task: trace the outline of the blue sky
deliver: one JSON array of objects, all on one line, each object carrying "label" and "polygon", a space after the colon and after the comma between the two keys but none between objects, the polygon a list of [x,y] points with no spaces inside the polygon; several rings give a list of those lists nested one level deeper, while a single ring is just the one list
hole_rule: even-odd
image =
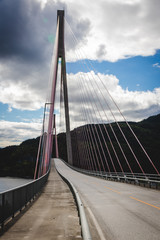
[{"label": "blue sky", "polygon": [[124,88],[128,88],[129,90],[133,91],[137,90],[142,91],[152,90],[160,86],[160,68],[152,66],[156,63],[160,63],[160,50],[156,55],[148,57],[143,57],[139,56],[123,60],[120,60],[114,63],[107,62],[101,63],[95,63],[97,70],[100,72],[116,75],[119,80],[120,85]]},{"label": "blue sky", "polygon": [[[116,76],[119,80],[120,85],[125,89],[127,88],[131,91],[141,91],[154,90],[154,88],[158,88],[160,85],[160,51],[159,49],[155,55],[146,57],[140,56],[133,57],[120,60],[119,60],[115,62],[103,61],[92,61],[93,66],[96,71],[105,74],[112,74]],[[79,70],[79,62],[75,63],[68,63],[67,65],[68,69],[68,73],[77,73]],[[87,69],[84,69],[85,72],[87,72]]]},{"label": "blue sky", "polygon": [[23,122],[21,121],[28,122],[32,122],[30,121],[38,119],[43,117],[43,108],[41,108],[37,110],[32,111],[26,110],[19,110],[14,108],[13,107],[11,112],[8,111],[9,107],[9,105],[7,104],[0,103],[1,114],[0,115],[0,120],[4,120],[18,122]]},{"label": "blue sky", "polygon": [[80,111],[77,85],[75,80],[79,75],[79,71],[83,71],[90,75],[89,71],[80,67],[82,61],[88,58],[97,72],[93,74],[95,78],[97,73],[104,82],[115,99],[128,120],[139,121],[152,115],[160,113],[160,18],[159,14],[160,4],[159,0],[152,1],[148,0],[105,0],[97,0],[91,4],[90,0],[74,1],[72,0],[63,2],[58,0],[54,1],[48,0],[22,0],[6,0],[0,2],[0,13],[2,21],[0,23],[0,124],[0,147],[21,143],[23,140],[36,137],[40,135],[44,104],[49,91],[48,82],[53,49],[53,43],[55,39],[57,16],[57,9],[65,9],[66,23],[66,51],[69,91],[73,93],[73,97],[70,102],[71,116],[71,121],[75,118],[80,118]]}]

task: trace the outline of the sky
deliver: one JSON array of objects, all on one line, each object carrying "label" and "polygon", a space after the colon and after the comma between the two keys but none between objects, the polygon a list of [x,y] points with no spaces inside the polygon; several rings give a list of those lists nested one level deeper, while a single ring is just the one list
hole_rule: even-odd
[{"label": "sky", "polygon": [[[40,135],[42,125],[43,109],[48,90],[48,83],[54,42],[55,40],[57,17],[57,10],[65,10],[66,24],[66,48],[69,94],[73,92],[73,97],[70,97],[70,110],[71,118],[80,119],[79,107],[78,90],[75,79],[79,77],[81,71],[79,67],[82,61],[89,59],[92,63],[93,68],[97,71],[83,69],[86,79],[90,74],[97,79],[97,75],[107,87],[110,92],[128,121],[140,121],[152,115],[160,114],[160,17],[159,13],[160,5],[160,0],[83,0],[79,1],[69,0],[62,1],[52,0],[0,0],[0,147],[4,147],[10,145],[16,145],[29,138],[34,138]],[[90,99],[86,99],[86,104],[89,104]],[[101,102],[105,105],[103,98]],[[90,89],[91,93],[94,89]]]}]

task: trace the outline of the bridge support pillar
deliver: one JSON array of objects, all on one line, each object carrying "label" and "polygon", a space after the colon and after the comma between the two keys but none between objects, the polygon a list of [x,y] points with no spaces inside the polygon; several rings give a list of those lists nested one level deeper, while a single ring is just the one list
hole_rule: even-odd
[{"label": "bridge support pillar", "polygon": [[58,58],[61,58],[61,83],[63,83],[64,102],[65,111],[65,115],[66,133],[67,153],[68,161],[69,164],[73,165],[72,154],[71,140],[70,127],[69,109],[68,98],[67,80],[66,73],[66,67],[65,54],[64,35],[64,10],[58,10],[57,13],[57,21],[59,21],[58,46]]}]

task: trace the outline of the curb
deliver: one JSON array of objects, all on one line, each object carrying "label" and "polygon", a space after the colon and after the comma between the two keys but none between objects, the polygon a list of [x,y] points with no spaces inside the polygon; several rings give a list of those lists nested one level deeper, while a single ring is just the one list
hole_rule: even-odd
[{"label": "curb", "polygon": [[92,239],[89,228],[87,220],[85,213],[84,207],[82,202],[79,196],[78,192],[72,183],[66,178],[57,170],[56,165],[55,166],[56,170],[63,180],[66,182],[70,189],[75,199],[79,215],[81,227],[82,234],[83,240],[92,240]]}]

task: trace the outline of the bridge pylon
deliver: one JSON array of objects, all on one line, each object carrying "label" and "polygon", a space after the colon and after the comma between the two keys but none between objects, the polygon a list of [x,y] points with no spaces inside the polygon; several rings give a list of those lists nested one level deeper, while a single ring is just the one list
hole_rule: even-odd
[{"label": "bridge pylon", "polygon": [[71,139],[70,128],[69,108],[68,99],[68,90],[67,85],[66,66],[65,53],[64,34],[64,14],[65,14],[64,10],[58,10],[57,13],[57,24],[59,21],[58,38],[58,56],[57,54],[58,59],[61,58],[61,83],[63,87],[64,100],[65,114],[66,135],[67,151],[68,163],[72,165],[73,164],[72,155]]},{"label": "bridge pylon", "polygon": [[[66,133],[67,155],[68,159],[68,163],[73,166],[72,153],[71,141],[70,128],[69,112],[68,95],[67,83],[66,70],[65,51],[64,36],[64,10],[58,10],[57,13],[57,22],[56,43],[55,42],[56,49],[56,53],[54,61],[53,70],[52,83],[50,101],[51,102],[47,103],[45,104],[44,113],[43,125],[42,130],[42,134],[40,138],[36,164],[34,178],[36,178],[46,173],[49,168],[52,154],[53,140],[53,131],[55,126],[55,122],[54,109],[55,104],[56,86],[57,82],[58,64],[60,58],[61,60],[61,84],[64,96],[65,117]],[[46,107],[48,103],[50,105],[48,122],[48,128],[47,132],[44,132],[44,126]],[[58,146],[57,141],[56,134],[55,132],[56,146],[56,156],[58,156]]]}]

